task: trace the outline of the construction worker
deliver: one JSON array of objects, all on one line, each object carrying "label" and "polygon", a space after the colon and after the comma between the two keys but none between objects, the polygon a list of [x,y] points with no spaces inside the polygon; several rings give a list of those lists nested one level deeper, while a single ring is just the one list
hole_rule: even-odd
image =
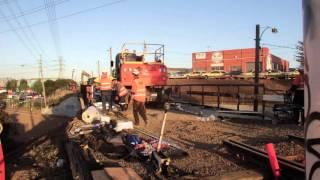
[{"label": "construction worker", "polygon": [[[100,79],[100,86],[102,102],[103,113],[107,114],[112,107],[112,97],[111,99],[112,92],[111,79],[106,72],[103,72]],[[106,102],[109,102],[109,106],[108,111],[106,108]]]},{"label": "construction worker", "polygon": [[121,85],[121,81],[120,83],[115,77],[112,81],[112,86],[116,93],[115,98],[116,99],[114,99],[117,104],[119,104],[122,110],[126,109],[125,104],[126,106],[126,97],[128,93],[128,91],[122,83]]},{"label": "construction worker", "polygon": [[[304,70],[303,68],[299,68],[298,71],[299,71],[299,75],[293,80],[292,85],[290,89],[290,92],[294,93],[293,104],[298,105],[303,111],[304,103]],[[299,113],[297,113],[297,115],[296,119],[298,122],[299,118]],[[304,118],[301,118],[302,120],[301,124],[305,123],[303,121]],[[301,112],[303,112],[302,110]],[[303,116],[302,114],[301,116]]]},{"label": "construction worker", "polygon": [[86,84],[86,97],[87,103],[88,105],[92,105],[93,101],[93,86],[88,84],[87,86]]},{"label": "construction worker", "polygon": [[146,115],[145,103],[146,97],[146,87],[144,81],[139,76],[140,73],[138,69],[134,69],[132,72],[133,76],[132,89],[131,91],[133,100],[133,113],[135,121],[135,125],[139,125],[139,117],[138,113],[140,114],[144,121],[146,126],[148,123],[148,121]]},{"label": "construction worker", "polygon": [[304,70],[301,68],[299,68],[298,71],[299,71],[299,75],[296,77],[295,78],[292,83],[291,91],[294,92],[294,96],[293,103],[299,105],[303,107],[304,105],[304,74]]}]

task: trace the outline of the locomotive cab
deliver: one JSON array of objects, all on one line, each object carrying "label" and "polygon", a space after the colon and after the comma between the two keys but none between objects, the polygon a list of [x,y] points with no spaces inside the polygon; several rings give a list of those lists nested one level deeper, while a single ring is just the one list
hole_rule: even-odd
[{"label": "locomotive cab", "polygon": [[[116,55],[115,63],[115,67],[112,68],[113,76],[119,80],[127,89],[131,89],[133,78],[132,71],[136,68],[140,70],[140,76],[145,82],[147,90],[147,102],[163,102],[163,89],[167,82],[167,69],[164,63],[164,45],[158,44],[144,44],[124,44],[121,52]],[[135,51],[137,50],[130,51],[127,49],[128,45],[142,45],[143,49],[142,51]]]}]

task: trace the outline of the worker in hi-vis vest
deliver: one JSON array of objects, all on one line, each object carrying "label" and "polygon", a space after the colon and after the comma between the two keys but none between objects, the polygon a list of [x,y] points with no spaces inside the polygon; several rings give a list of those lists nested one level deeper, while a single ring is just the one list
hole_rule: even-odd
[{"label": "worker in hi-vis vest", "polygon": [[[109,110],[112,109],[112,100],[111,96],[112,94],[112,90],[111,79],[106,72],[103,72],[100,79],[100,86],[102,102],[103,113],[106,114],[108,114]],[[110,103],[109,104],[109,108],[107,110],[106,107],[106,102]]]},{"label": "worker in hi-vis vest", "polygon": [[128,91],[124,85],[115,78],[113,78],[112,83],[112,88],[115,92],[114,102],[120,105],[120,106],[122,110],[126,109],[126,98],[128,94]]},{"label": "worker in hi-vis vest", "polygon": [[140,78],[140,73],[138,69],[134,69],[132,72],[133,76],[132,88],[131,90],[133,102],[133,112],[135,123],[135,125],[139,125],[139,117],[138,113],[142,117],[146,125],[148,124],[148,120],[147,120],[145,104],[146,96],[146,88],[145,83],[141,77]]}]

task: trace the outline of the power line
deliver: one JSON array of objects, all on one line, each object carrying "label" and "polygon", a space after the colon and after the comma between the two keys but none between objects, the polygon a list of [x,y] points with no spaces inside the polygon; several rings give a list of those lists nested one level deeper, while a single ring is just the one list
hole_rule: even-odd
[{"label": "power line", "polygon": [[56,20],[56,15],[54,6],[52,6],[52,0],[44,0],[45,5],[47,14],[48,20],[50,27],[51,34],[54,42],[54,44],[56,51],[57,56],[61,56],[62,55],[61,51],[60,42],[60,37],[58,29],[58,24]]},{"label": "power line", "polygon": [[[39,55],[40,53],[37,49],[33,42],[28,34],[25,30],[26,29],[22,29],[22,34],[23,32],[24,36],[28,42],[29,42],[33,49],[35,49],[35,52],[36,50]],[[8,9],[10,13],[13,17],[15,17],[15,13],[10,4],[8,3],[6,5],[6,6]],[[22,26],[22,25],[18,19],[14,19],[19,28],[23,27]],[[7,2],[8,2],[8,0],[6,0]]]},{"label": "power line", "polygon": [[282,45],[278,45],[266,43],[261,44],[263,45],[267,45],[268,46],[281,48],[292,49],[296,50],[296,48]]},{"label": "power line", "polygon": [[[43,49],[36,36],[31,27],[28,27],[29,33],[30,31],[31,36],[36,43],[39,49],[42,54],[46,55],[46,54]],[[17,0],[14,0],[14,2],[16,6],[20,13],[21,15],[23,12],[23,11]],[[29,23],[27,19],[23,16],[23,19],[26,25],[29,26]]]},{"label": "power line", "polygon": [[[7,24],[10,26],[12,32],[13,31],[15,33],[19,40],[31,55],[35,58],[36,58],[36,57],[33,52],[27,45],[20,35],[11,23],[11,22],[6,19]],[[5,17],[5,15],[0,8],[0,13],[2,17]]]},{"label": "power line", "polygon": [[45,5],[48,19],[50,27],[50,29],[56,52],[56,54],[59,58],[58,59],[59,69],[58,78],[63,78],[63,70],[64,72],[63,66],[62,49],[61,51],[60,37],[58,25],[56,18],[56,12],[53,0],[44,0]]},{"label": "power line", "polygon": [[[122,2],[126,1],[128,0],[119,0],[117,1],[116,1],[108,3],[102,4],[102,5],[91,8],[89,8],[82,10],[66,15],[56,18],[56,20],[64,19],[70,17],[85,13],[98,9],[104,8],[105,7],[114,5]],[[28,26],[21,27],[24,28],[40,25],[48,23],[50,21],[42,21],[40,22],[31,24]],[[7,30],[0,32],[0,34],[1,34],[9,32],[11,32],[14,30],[12,29],[8,30]],[[13,29],[16,30],[21,30],[19,29]]]},{"label": "power line", "polygon": [[[0,18],[0,21],[5,21],[5,18],[9,19],[7,20],[11,20],[17,18],[18,18],[32,14],[36,13],[45,9],[47,9],[43,6],[39,6],[28,10],[23,11],[16,15],[16,17],[11,16],[7,16],[2,18]],[[58,0],[54,2],[56,3],[52,5],[57,6],[70,0]],[[2,1],[3,4],[1,4],[1,1],[0,4],[1,5],[5,4],[7,3],[3,3],[8,0],[4,0],[6,1]]]}]

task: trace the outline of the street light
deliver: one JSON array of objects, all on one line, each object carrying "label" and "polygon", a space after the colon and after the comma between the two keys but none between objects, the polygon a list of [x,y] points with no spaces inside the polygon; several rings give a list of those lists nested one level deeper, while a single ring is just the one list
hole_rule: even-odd
[{"label": "street light", "polygon": [[257,112],[258,110],[258,104],[259,86],[259,70],[260,54],[260,41],[262,37],[266,30],[271,29],[272,34],[273,33],[277,33],[278,32],[277,28],[268,26],[264,27],[264,28],[261,34],[260,33],[260,26],[258,23],[256,26],[256,37],[255,42],[256,40],[255,53],[255,73],[254,84],[255,82],[254,91],[255,96],[254,101],[254,111]]}]

